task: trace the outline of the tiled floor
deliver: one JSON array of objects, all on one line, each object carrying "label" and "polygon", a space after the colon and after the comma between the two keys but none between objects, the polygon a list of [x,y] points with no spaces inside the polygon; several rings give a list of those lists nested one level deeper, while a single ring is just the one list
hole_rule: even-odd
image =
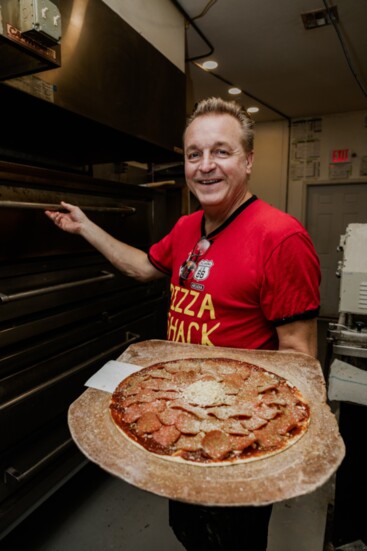
[{"label": "tiled floor", "polygon": [[[110,475],[91,463],[84,468],[11,532],[0,544],[1,551],[12,551],[17,548],[27,551],[99,551],[115,550],[132,551],[182,551],[183,547],[175,538],[168,525],[168,503],[166,499],[136,488]],[[324,551],[324,539],[328,504],[333,500],[333,481],[331,480],[312,494],[275,504],[270,524],[268,551]],[[322,365],[325,352],[325,339],[327,325],[320,325],[320,337],[319,358]]]}]

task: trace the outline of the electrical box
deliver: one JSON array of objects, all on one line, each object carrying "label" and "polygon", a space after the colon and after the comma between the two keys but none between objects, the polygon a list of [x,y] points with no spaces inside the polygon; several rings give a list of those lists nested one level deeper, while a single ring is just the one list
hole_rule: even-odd
[{"label": "electrical box", "polygon": [[0,0],[0,81],[11,79],[40,72],[46,70],[57,68],[61,66],[61,47],[60,43],[61,33],[61,19],[58,7],[55,3],[48,0]]},{"label": "electrical box", "polygon": [[50,44],[59,42],[61,38],[61,15],[57,5],[49,0],[20,0],[19,9],[20,7],[20,31],[36,40],[39,39],[39,40]]}]

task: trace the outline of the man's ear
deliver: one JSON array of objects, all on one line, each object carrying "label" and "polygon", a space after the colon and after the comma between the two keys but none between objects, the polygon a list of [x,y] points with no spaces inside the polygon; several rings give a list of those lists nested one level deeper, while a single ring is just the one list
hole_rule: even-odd
[{"label": "man's ear", "polygon": [[250,173],[252,169],[253,163],[254,155],[253,151],[246,153],[246,162],[247,172]]}]

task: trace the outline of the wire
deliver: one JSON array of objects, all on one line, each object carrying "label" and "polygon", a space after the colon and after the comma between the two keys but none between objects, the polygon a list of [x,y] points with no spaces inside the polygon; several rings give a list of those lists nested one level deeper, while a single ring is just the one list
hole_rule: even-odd
[{"label": "wire", "polygon": [[[202,70],[205,70],[196,61],[200,59],[205,58],[212,54],[214,52],[214,48],[208,40],[185,11],[177,0],[170,0],[182,14],[186,20],[191,24],[196,31],[206,43],[210,47],[210,51],[204,55],[201,55],[189,58],[186,58],[185,62],[193,62],[195,66],[196,66]],[[241,90],[242,93],[247,96],[258,102],[265,107],[280,115],[283,118],[290,121],[290,117],[271,106],[262,100],[253,95],[246,91]],[[217,73],[206,71],[208,73],[212,76],[233,87],[235,85]],[[196,16],[196,18],[200,17],[206,13],[209,9],[217,0],[210,0],[200,15]]]},{"label": "wire", "polygon": [[202,11],[201,12],[201,13],[191,19],[193,21],[202,17],[206,14],[209,10],[217,1],[218,0],[209,0],[209,1]]},{"label": "wire", "polygon": [[343,324],[337,323],[332,323],[331,326],[331,330],[335,329],[338,327],[347,331],[358,333],[360,333],[362,332],[357,329],[354,329]]},{"label": "wire", "polygon": [[202,32],[188,15],[177,0],[171,0],[171,1],[175,6],[182,14],[184,17],[191,25],[207,45],[209,47],[209,51],[207,53],[193,57],[189,58],[186,58],[186,62],[194,61],[200,59],[210,56],[214,51],[214,47],[212,45]]},{"label": "wire", "polygon": [[342,48],[348,65],[357,83],[366,97],[367,95],[367,90],[353,66],[353,64],[351,60],[350,55],[344,42],[343,36],[337,23],[335,18],[331,12],[330,8],[326,0],[322,0],[326,9],[329,19],[333,26],[338,38]]}]

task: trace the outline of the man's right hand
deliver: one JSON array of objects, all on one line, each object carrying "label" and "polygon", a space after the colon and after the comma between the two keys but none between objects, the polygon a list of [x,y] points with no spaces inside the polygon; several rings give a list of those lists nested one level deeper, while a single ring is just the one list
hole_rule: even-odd
[{"label": "man's right hand", "polygon": [[58,227],[64,231],[75,234],[80,234],[83,226],[88,220],[87,216],[83,212],[79,207],[61,201],[60,206],[68,212],[52,211],[46,209],[45,213],[55,224]]}]

